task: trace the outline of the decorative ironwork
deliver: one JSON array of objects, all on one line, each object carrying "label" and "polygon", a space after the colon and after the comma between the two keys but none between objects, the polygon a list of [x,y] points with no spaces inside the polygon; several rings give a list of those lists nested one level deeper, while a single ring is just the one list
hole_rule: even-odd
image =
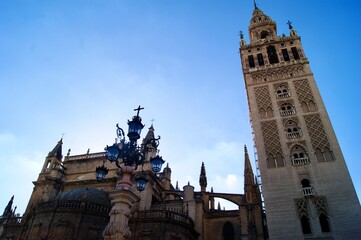
[{"label": "decorative ironwork", "polygon": [[[105,148],[106,153],[105,154],[106,159],[110,161],[110,162],[114,162],[119,169],[122,169],[121,162],[126,166],[131,166],[135,171],[139,165],[143,165],[145,160],[145,154],[152,148],[157,148],[159,144],[160,137],[156,138],[149,139],[144,143],[140,145],[137,144],[137,141],[140,137],[141,131],[144,127],[141,117],[139,115],[140,110],[145,109],[140,106],[133,111],[137,111],[137,115],[132,117],[132,121],[128,121],[128,135],[129,141],[126,141],[125,136],[124,130],[118,126],[119,124],[116,125],[116,131],[117,137],[114,144],[110,146],[107,145]],[[163,163],[165,162],[161,156],[157,155],[150,159],[152,166],[152,171],[156,173],[160,171]],[[145,174],[135,175],[136,181],[136,186],[139,191],[143,191],[148,180],[145,178]],[[96,176],[98,181],[103,181],[105,177],[109,170],[103,165],[96,168]]]}]

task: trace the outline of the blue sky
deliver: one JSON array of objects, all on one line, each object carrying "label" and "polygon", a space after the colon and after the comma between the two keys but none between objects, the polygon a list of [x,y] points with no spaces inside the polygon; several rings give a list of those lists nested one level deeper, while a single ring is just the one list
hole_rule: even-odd
[{"label": "blue sky", "polygon": [[[91,152],[99,152],[114,141],[116,122],[126,128],[126,121],[133,116],[133,109],[140,104],[146,108],[141,113],[144,122],[148,128],[153,117],[156,134],[161,134],[160,153],[172,169],[172,184],[178,180],[180,187],[190,181],[199,191],[198,180],[201,162],[205,162],[208,179],[208,190],[212,185],[217,192],[243,192],[243,145],[247,144],[253,162],[252,140],[248,114],[248,109],[238,51],[239,43],[238,31],[242,30],[248,43],[248,26],[253,10],[253,2],[237,0],[218,1],[214,0],[183,1],[167,0],[75,0],[54,1],[42,0],[2,0],[0,4],[0,164],[0,212],[14,193],[19,213],[23,213],[32,190],[32,181],[36,180],[47,153],[52,149],[64,133],[64,156],[68,148],[72,148],[72,154],[84,154],[89,147]],[[287,20],[292,20],[294,28],[302,38],[303,46],[310,63],[343,152],[359,197],[361,193],[359,150],[360,146],[358,138],[361,134],[358,122],[361,116],[360,108],[361,64],[357,59],[361,52],[359,45],[361,37],[359,29],[361,4],[358,0],[334,1],[263,0],[258,2],[258,6],[278,24],[278,34],[288,34]]]}]

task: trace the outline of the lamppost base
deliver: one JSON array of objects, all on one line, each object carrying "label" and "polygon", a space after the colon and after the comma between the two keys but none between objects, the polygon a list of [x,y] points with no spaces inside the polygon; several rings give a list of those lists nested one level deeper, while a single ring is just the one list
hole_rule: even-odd
[{"label": "lamppost base", "polygon": [[129,229],[128,223],[131,216],[131,209],[134,203],[141,199],[135,194],[130,181],[130,178],[135,171],[130,167],[126,166],[122,168],[122,175],[117,183],[116,189],[110,193],[111,202],[113,206],[109,214],[110,220],[103,233],[104,240],[126,240],[130,239],[131,233]]}]

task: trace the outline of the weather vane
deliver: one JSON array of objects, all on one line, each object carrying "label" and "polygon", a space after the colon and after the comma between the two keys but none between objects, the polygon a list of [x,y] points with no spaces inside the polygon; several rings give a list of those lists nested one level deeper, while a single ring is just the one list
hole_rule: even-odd
[{"label": "weather vane", "polygon": [[258,9],[256,2],[256,0],[253,0],[255,9]]},{"label": "weather vane", "polygon": [[239,35],[241,39],[244,39],[243,31],[239,31]]}]

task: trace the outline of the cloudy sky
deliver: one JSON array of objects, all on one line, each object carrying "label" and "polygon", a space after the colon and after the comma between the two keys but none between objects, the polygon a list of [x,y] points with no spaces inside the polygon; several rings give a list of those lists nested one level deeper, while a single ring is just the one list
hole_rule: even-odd
[{"label": "cloudy sky", "polygon": [[[247,144],[253,162],[252,140],[245,91],[238,50],[239,44],[238,32],[242,29],[248,42],[248,26],[253,9],[253,2],[249,0],[199,0],[195,1],[157,0],[1,0],[0,5],[0,91],[0,215],[13,193],[19,213],[23,213],[32,190],[32,181],[36,180],[46,156],[64,134],[64,156],[68,148],[72,148],[72,154],[103,151],[104,147],[114,142],[116,122],[126,128],[126,121],[133,116],[133,109],[139,105],[146,107],[141,114],[147,130],[153,118],[156,134],[161,136],[160,153],[172,169],[172,181],[174,185],[178,179],[180,187],[189,181],[199,191],[198,180],[201,162],[205,162],[208,179],[208,190],[212,185],[216,192],[243,193],[243,146]],[[361,52],[359,46],[361,35],[359,28],[361,21],[361,2],[357,0],[329,0],[307,1],[259,0],[257,6],[278,23],[278,34],[288,34],[287,20],[292,20],[294,28],[302,38],[303,46],[310,63],[348,165],[357,193],[361,195],[360,159],[359,155],[361,129],[359,125],[360,111],[361,64],[358,58]]]}]

